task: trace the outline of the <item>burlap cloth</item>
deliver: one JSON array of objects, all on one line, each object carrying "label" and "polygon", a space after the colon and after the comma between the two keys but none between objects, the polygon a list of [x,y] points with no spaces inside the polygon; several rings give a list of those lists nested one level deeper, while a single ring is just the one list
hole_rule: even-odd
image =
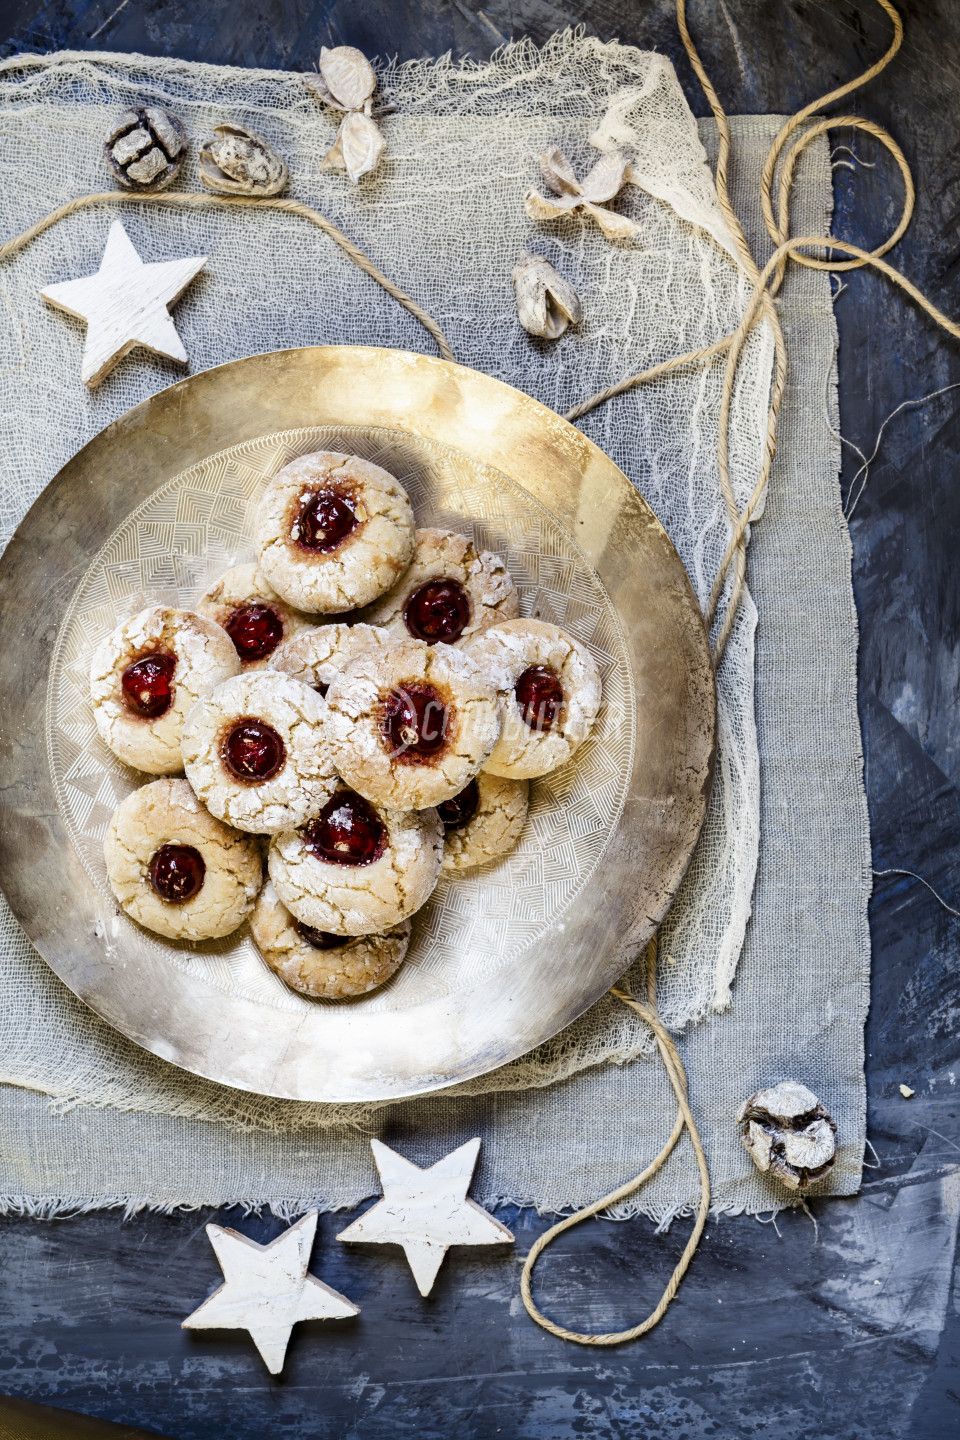
[{"label": "burlap cloth", "polygon": [[[0,75],[0,219],[6,235],[65,198],[100,185],[94,145],[107,113],[146,86],[184,113],[193,134],[224,111],[270,134],[305,180],[296,192],[331,212],[442,322],[458,355],[563,409],[621,374],[730,330],[745,294],[709,193],[696,131],[669,67],[659,57],[566,35],[540,53],[524,47],[477,72],[418,65],[387,78],[404,105],[391,136],[392,168],[371,194],[318,179],[316,163],[333,134],[330,119],[305,102],[296,78],[116,57],[58,56]],[[753,677],[756,609],[747,597],[721,675],[720,776],[703,844],[664,939],[663,1012],[674,1026],[696,1021],[683,1046],[720,1209],[766,1211],[781,1198],[751,1169],[730,1121],[741,1099],[759,1085],[792,1074],[816,1090],[839,1121],[842,1145],[830,1193],[857,1189],[864,1127],[861,1030],[867,1002],[869,851],[855,695],[856,624],[837,478],[834,328],[828,276],[804,270],[789,277],[781,307],[793,365],[770,496],[751,554],[750,584],[761,618]],[[111,1204],[271,1203],[280,1212],[353,1204],[376,1187],[363,1129],[399,1139],[412,1158],[427,1160],[476,1132],[486,1139],[476,1194],[555,1210],[586,1202],[643,1166],[673,1123],[671,1092],[658,1065],[639,1056],[649,1040],[621,1007],[607,1001],[558,1042],[464,1093],[349,1114],[244,1095],[189,1077],[138,1051],[91,1016],[59,984],[7,919],[0,951],[0,1206],[42,1211]],[[431,348],[413,321],[298,221],[275,220],[258,242],[220,214],[130,211],[123,218],[146,258],[208,252],[217,284],[183,300],[176,316],[195,367],[274,346],[337,340]],[[0,271],[8,325],[0,345],[5,522],[8,534],[27,501],[92,432],[170,378],[161,363],[127,362],[92,400],[78,383],[78,333],[38,305],[38,284],[94,270],[108,222],[93,212],[67,222]],[[641,487],[664,521],[703,597],[725,538],[713,458],[719,374],[716,366],[618,399],[582,424]],[[537,234],[518,208],[536,150],[558,137],[587,164],[587,138],[605,115],[648,157],[644,186],[625,200],[644,226],[641,252],[629,254],[574,223]],[[587,326],[552,349],[531,344],[513,324],[506,275],[523,242],[559,260],[587,302]],[[758,333],[736,394],[734,476],[747,492],[759,448],[770,348]],[[735,122],[734,202],[756,231],[758,171],[777,122],[758,117]],[[830,218],[830,159],[825,142],[804,153],[794,203],[795,227],[822,234]],[[694,1168],[682,1150],[629,1207],[666,1220],[693,1200]],[[763,840],[752,923],[744,936],[756,860],[758,821]],[[740,955],[733,1010],[706,1019],[725,1004]],[[42,138],[57,140],[58,166],[47,164]]]}]

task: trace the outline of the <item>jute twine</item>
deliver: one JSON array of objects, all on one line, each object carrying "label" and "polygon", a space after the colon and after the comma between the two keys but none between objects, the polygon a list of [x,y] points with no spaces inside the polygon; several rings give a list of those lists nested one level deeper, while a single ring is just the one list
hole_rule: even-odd
[{"label": "jute twine", "polygon": [[[903,41],[902,21],[890,0],[875,0],[894,25],[893,40],[884,55],[861,75],[805,106],[786,122],[772,144],[761,175],[761,201],[765,225],[776,249],[761,271],[755,260],[729,197],[727,175],[732,142],[727,117],[689,34],[685,0],[677,0],[677,23],[684,47],[719,128],[719,146],[715,179],[718,202],[754,291],[737,329],[705,348],[666,359],[593,395],[566,414],[571,422],[626,391],[685,367],[726,355],[719,420],[718,476],[732,531],[704,612],[707,628],[713,630],[722,597],[726,601],[712,646],[714,664],[719,666],[734,622],[745,581],[747,529],[766,489],[776,448],[776,429],[787,373],[786,347],[774,302],[790,260],[812,268],[841,271],[868,265],[894,282],[947,332],[960,339],[960,326],[948,318],[907,279],[881,258],[904,234],[913,212],[915,191],[908,161],[888,131],[866,119],[847,115],[823,118],[801,132],[784,155],[788,140],[813,115],[874,79],[891,63]],[[650,1027],[678,1102],[678,1117],[661,1151],[639,1175],[547,1230],[533,1245],[522,1267],[521,1294],[529,1316],[554,1336],[586,1346],[613,1346],[639,1337],[658,1324],[673,1298],[698,1246],[710,1210],[709,1168],[689,1101],[687,1076],[677,1047],[658,1016],[656,992],[656,936],[647,949],[646,1003],[615,987],[610,991]],[[615,1333],[581,1333],[557,1324],[542,1313],[532,1297],[532,1275],[537,1259],[559,1234],[632,1195],[665,1164],[686,1128],[689,1132],[700,1177],[700,1198],[692,1233],[657,1305],[639,1325]],[[823,132],[840,127],[862,130],[878,139],[894,157],[904,181],[905,195],[901,219],[887,240],[871,252],[829,236],[789,237],[789,195],[796,163],[803,149]],[[183,205],[257,206],[302,216],[322,230],[364,272],[411,313],[427,329],[445,360],[456,359],[438,323],[375,266],[365,252],[319,211],[294,200],[220,196],[206,193],[133,194],[116,190],[83,196],[63,205],[0,247],[1,262],[53,225],[84,207],[125,202]],[[729,418],[738,361],[752,328],[762,320],[770,324],[775,344],[775,365],[761,464],[755,486],[742,512],[737,503],[729,472]],[[783,155],[775,213],[773,195],[775,171]],[[831,249],[851,257],[845,261],[823,257]]]}]

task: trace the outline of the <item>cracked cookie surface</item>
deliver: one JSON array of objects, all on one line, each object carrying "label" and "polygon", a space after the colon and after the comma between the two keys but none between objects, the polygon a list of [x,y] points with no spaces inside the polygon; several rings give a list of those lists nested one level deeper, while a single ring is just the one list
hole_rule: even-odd
[{"label": "cracked cookie surface", "polygon": [[250,922],[253,937],[267,965],[292,989],[310,998],[331,1000],[352,998],[368,993],[383,984],[396,972],[408,951],[411,926],[408,919],[383,934],[352,937],[337,936],[301,925],[282,902],[269,879],[258,897]]},{"label": "cracked cookie surface", "polygon": [[509,854],[517,845],[527,818],[529,799],[529,781],[497,776],[482,770],[460,794],[437,808],[445,830],[445,839],[442,869],[449,871],[463,870],[485,864]]},{"label": "cracked cookie surface", "polygon": [[367,803],[346,786],[341,786],[313,824],[274,836],[270,849],[267,867],[277,894],[296,919],[319,930],[342,935],[381,934],[415,913],[427,901],[438,880],[443,850],[443,828],[435,810],[400,811],[372,805],[373,821],[383,831],[368,852],[373,858],[359,864],[337,859],[337,825],[343,820],[340,807]]},{"label": "cracked cookie surface", "polygon": [[424,809],[454,797],[487,762],[497,741],[500,724],[497,696],[494,689],[468,654],[447,645],[430,646],[421,641],[406,640],[387,648],[362,654],[334,678],[327,695],[326,731],[337,770],[351,786],[373,803],[399,809]]},{"label": "cracked cookie surface", "polygon": [[234,643],[242,672],[265,668],[281,644],[314,627],[315,620],[290,607],[271,587],[255,562],[231,567],[209,586],[197,603],[196,610],[225,629]]},{"label": "cracked cookie surface", "polygon": [[362,615],[365,621],[389,629],[396,637],[462,645],[491,625],[517,617],[519,603],[515,585],[501,557],[490,551],[478,551],[471,540],[459,533],[433,528],[418,529],[412,562],[398,583]]},{"label": "cracked cookie surface", "polygon": [[530,619],[518,619],[491,628],[471,641],[466,651],[496,688],[500,701],[501,731],[499,740],[484,768],[494,775],[517,778],[531,778],[551,772],[568,761],[590,732],[601,702],[601,683],[598,669],[588,649],[551,623]]},{"label": "cracked cookie surface", "polygon": [[[91,696],[97,730],[104,741],[123,762],[149,774],[177,774],[182,772],[181,739],[187,713],[198,700],[239,671],[239,663],[234,645],[224,630],[211,619],[189,611],[154,605],[120,624],[98,647],[91,663]],[[144,703],[139,708],[141,712],[157,708],[146,689],[139,692],[129,679],[134,667],[159,659],[166,663],[167,706],[152,718],[134,709],[139,694]]]},{"label": "cracked cookie surface", "polygon": [[[103,844],[109,883],[122,909],[142,926],[164,937],[192,941],[222,937],[234,931],[251,911],[262,881],[262,860],[257,840],[225,825],[208,813],[184,779],[160,779],[152,782],[129,794],[115,810]],[[187,861],[193,851],[193,875],[181,867],[179,878],[181,892],[190,891],[184,899],[164,900],[150,877],[171,850]],[[184,885],[184,874],[192,883]]]},{"label": "cracked cookie surface", "polygon": [[357,657],[370,651],[382,650],[395,643],[395,637],[386,629],[363,623],[351,625],[334,621],[284,643],[272,656],[271,667],[296,679],[316,690],[324,697],[335,677]]},{"label": "cracked cookie surface", "polygon": [[214,815],[243,830],[267,835],[296,826],[317,813],[333,792],[336,782],[331,754],[324,737],[324,703],[310,687],[278,672],[265,670],[238,675],[217,688],[191,710],[184,727],[182,746],[186,774],[197,794]]},{"label": "cracked cookie surface", "polygon": [[408,566],[414,549],[414,521],[408,495],[397,479],[382,468],[360,458],[335,452],[316,452],[291,461],[268,482],[258,505],[255,527],[260,567],[267,581],[287,603],[307,613],[338,613],[369,604],[389,589]]}]

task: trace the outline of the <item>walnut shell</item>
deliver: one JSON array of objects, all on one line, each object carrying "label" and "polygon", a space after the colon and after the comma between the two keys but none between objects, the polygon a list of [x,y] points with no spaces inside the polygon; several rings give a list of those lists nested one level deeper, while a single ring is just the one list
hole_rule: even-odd
[{"label": "walnut shell", "polygon": [[741,1137],[754,1162],[762,1172],[771,1174],[791,1190],[805,1189],[826,1176],[833,1167],[836,1150],[836,1123],[809,1089],[795,1081],[784,1081],[773,1087],[756,1092],[745,1101],[737,1116]]},{"label": "walnut shell", "polygon": [[289,173],[285,162],[269,143],[254,132],[238,124],[222,123],[200,141],[199,178],[204,186],[215,193],[266,197],[278,194],[287,185]]},{"label": "walnut shell", "polygon": [[156,192],[170,184],[180,172],[187,154],[188,143],[185,129],[180,120],[169,111],[156,107],[149,106],[133,108],[122,113],[111,126],[105,138],[103,149],[105,161],[112,174],[125,187],[147,192]]}]

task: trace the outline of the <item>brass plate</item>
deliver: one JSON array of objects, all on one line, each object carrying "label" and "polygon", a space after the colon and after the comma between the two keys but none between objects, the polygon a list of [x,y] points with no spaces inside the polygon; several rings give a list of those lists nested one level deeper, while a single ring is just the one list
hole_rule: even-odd
[{"label": "brass plate", "polygon": [[[305,1100],[367,1100],[432,1091],[490,1070],[530,1050],[572,1022],[614,982],[663,918],[688,865],[704,818],[715,754],[716,702],[712,668],[701,616],[684,568],[661,525],[621,471],[574,427],[518,391],[472,370],[418,355],[372,348],[318,347],[253,356],[189,378],[136,407],[97,436],[52,481],[21,524],[0,563],[0,601],[6,644],[0,669],[0,883],[26,932],[61,979],[103,1018],[139,1044],[189,1071],[250,1091]],[[252,556],[247,513],[263,480],[291,456],[319,447],[348,449],[378,460],[408,484],[419,520],[463,529],[505,554],[521,592],[522,610],[555,620],[590,645],[604,674],[604,707],[595,733],[570,766],[535,784],[531,818],[519,850],[501,864],[443,881],[417,922],[409,959],[390,985],[353,1003],[315,1004],[292,994],[265,968],[246,932],[209,946],[177,946],[147,935],[116,910],[103,874],[101,838],[113,806],[142,779],[115,761],[95,737],[85,694],[91,648],[120,618],[155,600],[188,605],[218,570]]]}]

